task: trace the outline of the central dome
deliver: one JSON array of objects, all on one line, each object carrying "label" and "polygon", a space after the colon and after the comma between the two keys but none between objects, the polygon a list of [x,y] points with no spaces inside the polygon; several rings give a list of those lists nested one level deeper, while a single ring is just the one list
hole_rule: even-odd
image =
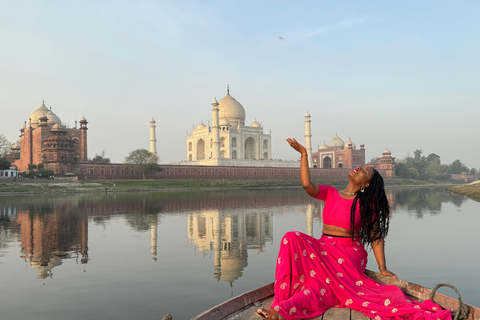
[{"label": "central dome", "polygon": [[34,128],[38,126],[40,122],[39,119],[44,116],[48,118],[48,124],[52,124],[59,123],[61,124],[61,120],[50,110],[42,103],[42,105],[31,114],[29,118],[31,121],[32,127],[35,127]]},{"label": "central dome", "polygon": [[330,142],[329,145],[329,147],[339,147],[344,148],[345,143],[344,142],[337,134]]},{"label": "central dome", "polygon": [[229,120],[231,124],[237,124],[238,122],[242,125],[245,125],[245,121],[246,115],[245,110],[241,104],[234,98],[228,93],[225,97],[220,100],[218,108],[219,108],[219,118],[225,118]]}]

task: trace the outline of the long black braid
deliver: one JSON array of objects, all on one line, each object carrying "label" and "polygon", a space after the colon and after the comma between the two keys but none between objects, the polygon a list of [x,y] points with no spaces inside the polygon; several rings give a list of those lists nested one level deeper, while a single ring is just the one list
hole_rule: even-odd
[{"label": "long black braid", "polygon": [[390,211],[388,201],[385,194],[383,178],[381,176],[373,167],[373,176],[369,182],[369,186],[364,189],[364,192],[357,192],[351,208],[351,230],[352,240],[354,237],[355,210],[357,207],[357,203],[359,203],[362,226],[360,233],[361,239],[364,244],[369,245],[378,240],[386,237],[388,232]]}]

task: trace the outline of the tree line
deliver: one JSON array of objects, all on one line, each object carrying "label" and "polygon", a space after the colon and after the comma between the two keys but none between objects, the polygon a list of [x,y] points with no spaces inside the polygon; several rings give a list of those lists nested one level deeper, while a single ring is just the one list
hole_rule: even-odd
[{"label": "tree line", "polygon": [[[449,164],[442,164],[439,154],[431,153],[426,156],[422,156],[423,150],[418,149],[413,152],[414,156],[406,156],[404,159],[396,160],[395,167],[395,175],[400,178],[420,180],[449,180],[451,174],[460,174],[464,173],[473,174],[479,174],[478,170],[474,168],[469,168],[458,159]],[[377,157],[371,161],[374,162],[378,162]]]}]

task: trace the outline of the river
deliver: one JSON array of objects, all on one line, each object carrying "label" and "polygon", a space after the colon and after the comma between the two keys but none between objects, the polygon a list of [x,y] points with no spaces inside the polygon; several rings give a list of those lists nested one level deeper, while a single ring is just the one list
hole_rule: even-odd
[{"label": "river", "polygon": [[[189,319],[207,309],[232,297],[273,281],[276,257],[280,240],[285,232],[295,230],[320,237],[323,202],[308,197],[301,188],[282,189],[193,191],[149,193],[86,194],[0,197],[0,303],[2,319],[42,320],[69,319],[161,319],[164,314],[171,313],[175,320]],[[480,202],[447,192],[440,188],[410,188],[386,189],[392,210],[389,236],[386,240],[387,266],[402,279],[432,288],[438,283],[450,283],[459,289],[465,302],[480,306],[479,281],[480,250],[476,247],[480,222]],[[377,270],[373,253],[369,252],[369,269]],[[452,295],[446,288],[441,293]]]}]

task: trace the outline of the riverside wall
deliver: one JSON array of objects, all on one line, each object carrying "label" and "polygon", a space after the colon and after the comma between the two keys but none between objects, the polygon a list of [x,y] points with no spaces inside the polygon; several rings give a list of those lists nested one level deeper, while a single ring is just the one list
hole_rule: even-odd
[{"label": "riverside wall", "polygon": [[[163,171],[152,174],[146,176],[147,179],[220,179],[243,180],[269,180],[288,181],[299,180],[300,172],[300,168],[282,167],[251,167],[229,166],[208,166],[160,165]],[[80,179],[91,180],[118,179],[142,179],[142,175],[138,166],[126,164],[96,164],[84,163],[79,165],[76,174]],[[312,181],[319,180],[329,181],[346,180],[351,169],[327,169],[311,168],[310,173]],[[384,170],[379,170],[380,174],[385,178],[385,174]]]}]

